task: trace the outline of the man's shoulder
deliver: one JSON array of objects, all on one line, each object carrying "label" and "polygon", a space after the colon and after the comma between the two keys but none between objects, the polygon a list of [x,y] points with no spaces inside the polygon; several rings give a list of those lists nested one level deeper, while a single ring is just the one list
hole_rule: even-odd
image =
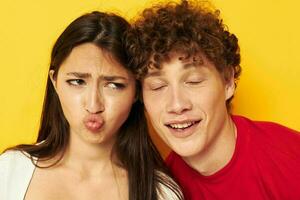
[{"label": "man's shoulder", "polygon": [[238,130],[252,134],[260,136],[267,137],[270,139],[269,137],[274,138],[291,138],[299,141],[300,143],[300,132],[297,131],[275,122],[265,121],[255,121],[245,117],[241,116],[232,116],[233,120],[236,125]]},{"label": "man's shoulder", "polygon": [[274,122],[264,121],[254,121],[244,117],[238,116],[234,116],[233,119],[237,126],[238,132],[242,136],[247,139],[247,143],[251,149],[252,154],[255,154],[257,158],[267,155],[273,158],[279,162],[283,162],[285,160],[290,160],[295,159],[300,161],[300,152],[299,148],[300,144],[300,133],[297,131],[289,128],[280,124]]},{"label": "man's shoulder", "polygon": [[255,121],[242,117],[238,117],[239,122],[238,125],[247,127],[242,129],[244,132],[237,134],[242,134],[246,139],[244,145],[245,149],[244,153],[247,152],[246,156],[249,169],[253,169],[252,173],[256,173],[257,177],[259,177],[265,188],[269,190],[272,195],[278,195],[278,199],[294,199],[295,196],[299,197],[299,193],[295,192],[299,186],[298,180],[300,179],[299,169],[300,171],[300,133],[287,127],[277,123],[265,121]]}]

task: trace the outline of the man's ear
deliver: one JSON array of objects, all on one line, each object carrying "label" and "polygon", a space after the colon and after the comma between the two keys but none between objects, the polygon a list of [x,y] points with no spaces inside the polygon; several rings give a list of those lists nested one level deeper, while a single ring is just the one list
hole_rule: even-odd
[{"label": "man's ear", "polygon": [[49,77],[52,83],[52,84],[56,91],[56,78],[54,76],[55,71],[54,70],[50,70],[49,73]]},{"label": "man's ear", "polygon": [[235,83],[234,76],[233,73],[227,81],[226,80],[225,90],[225,94],[226,100],[230,99],[234,94],[235,90]]}]

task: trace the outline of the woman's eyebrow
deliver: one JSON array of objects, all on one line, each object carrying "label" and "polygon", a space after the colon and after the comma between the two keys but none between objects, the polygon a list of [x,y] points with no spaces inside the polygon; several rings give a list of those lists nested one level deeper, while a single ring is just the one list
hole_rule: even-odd
[{"label": "woman's eyebrow", "polygon": [[107,81],[112,81],[120,79],[123,80],[127,80],[129,79],[123,76],[111,75],[113,76],[101,76],[101,78]]},{"label": "woman's eyebrow", "polygon": [[91,74],[89,73],[75,72],[71,72],[67,73],[67,75],[74,76],[78,78],[87,78],[91,77]]},{"label": "woman's eyebrow", "polygon": [[[112,81],[120,79],[125,80],[129,79],[123,76],[115,75],[103,75],[98,78],[101,79],[108,81]],[[67,75],[72,76],[74,76],[78,78],[89,78],[93,76],[89,73],[75,72],[70,72],[68,73],[67,74]]]}]

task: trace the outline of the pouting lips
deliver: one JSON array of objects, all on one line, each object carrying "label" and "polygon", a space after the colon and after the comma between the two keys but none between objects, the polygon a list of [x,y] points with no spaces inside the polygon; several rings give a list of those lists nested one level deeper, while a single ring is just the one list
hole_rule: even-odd
[{"label": "pouting lips", "polygon": [[201,121],[195,121],[191,122],[182,123],[170,124],[166,124],[166,126],[170,128],[179,130],[183,130],[192,126],[195,124],[199,123]]}]

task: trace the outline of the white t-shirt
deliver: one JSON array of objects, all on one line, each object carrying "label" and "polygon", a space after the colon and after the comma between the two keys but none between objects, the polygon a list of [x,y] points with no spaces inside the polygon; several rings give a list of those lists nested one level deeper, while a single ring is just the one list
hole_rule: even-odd
[{"label": "white t-shirt", "polygon": [[[25,198],[26,192],[32,178],[36,166],[32,163],[31,159],[19,151],[9,151],[0,155],[0,200],[22,200]],[[160,184],[159,199],[164,200],[179,200],[176,196],[171,190]]]}]

